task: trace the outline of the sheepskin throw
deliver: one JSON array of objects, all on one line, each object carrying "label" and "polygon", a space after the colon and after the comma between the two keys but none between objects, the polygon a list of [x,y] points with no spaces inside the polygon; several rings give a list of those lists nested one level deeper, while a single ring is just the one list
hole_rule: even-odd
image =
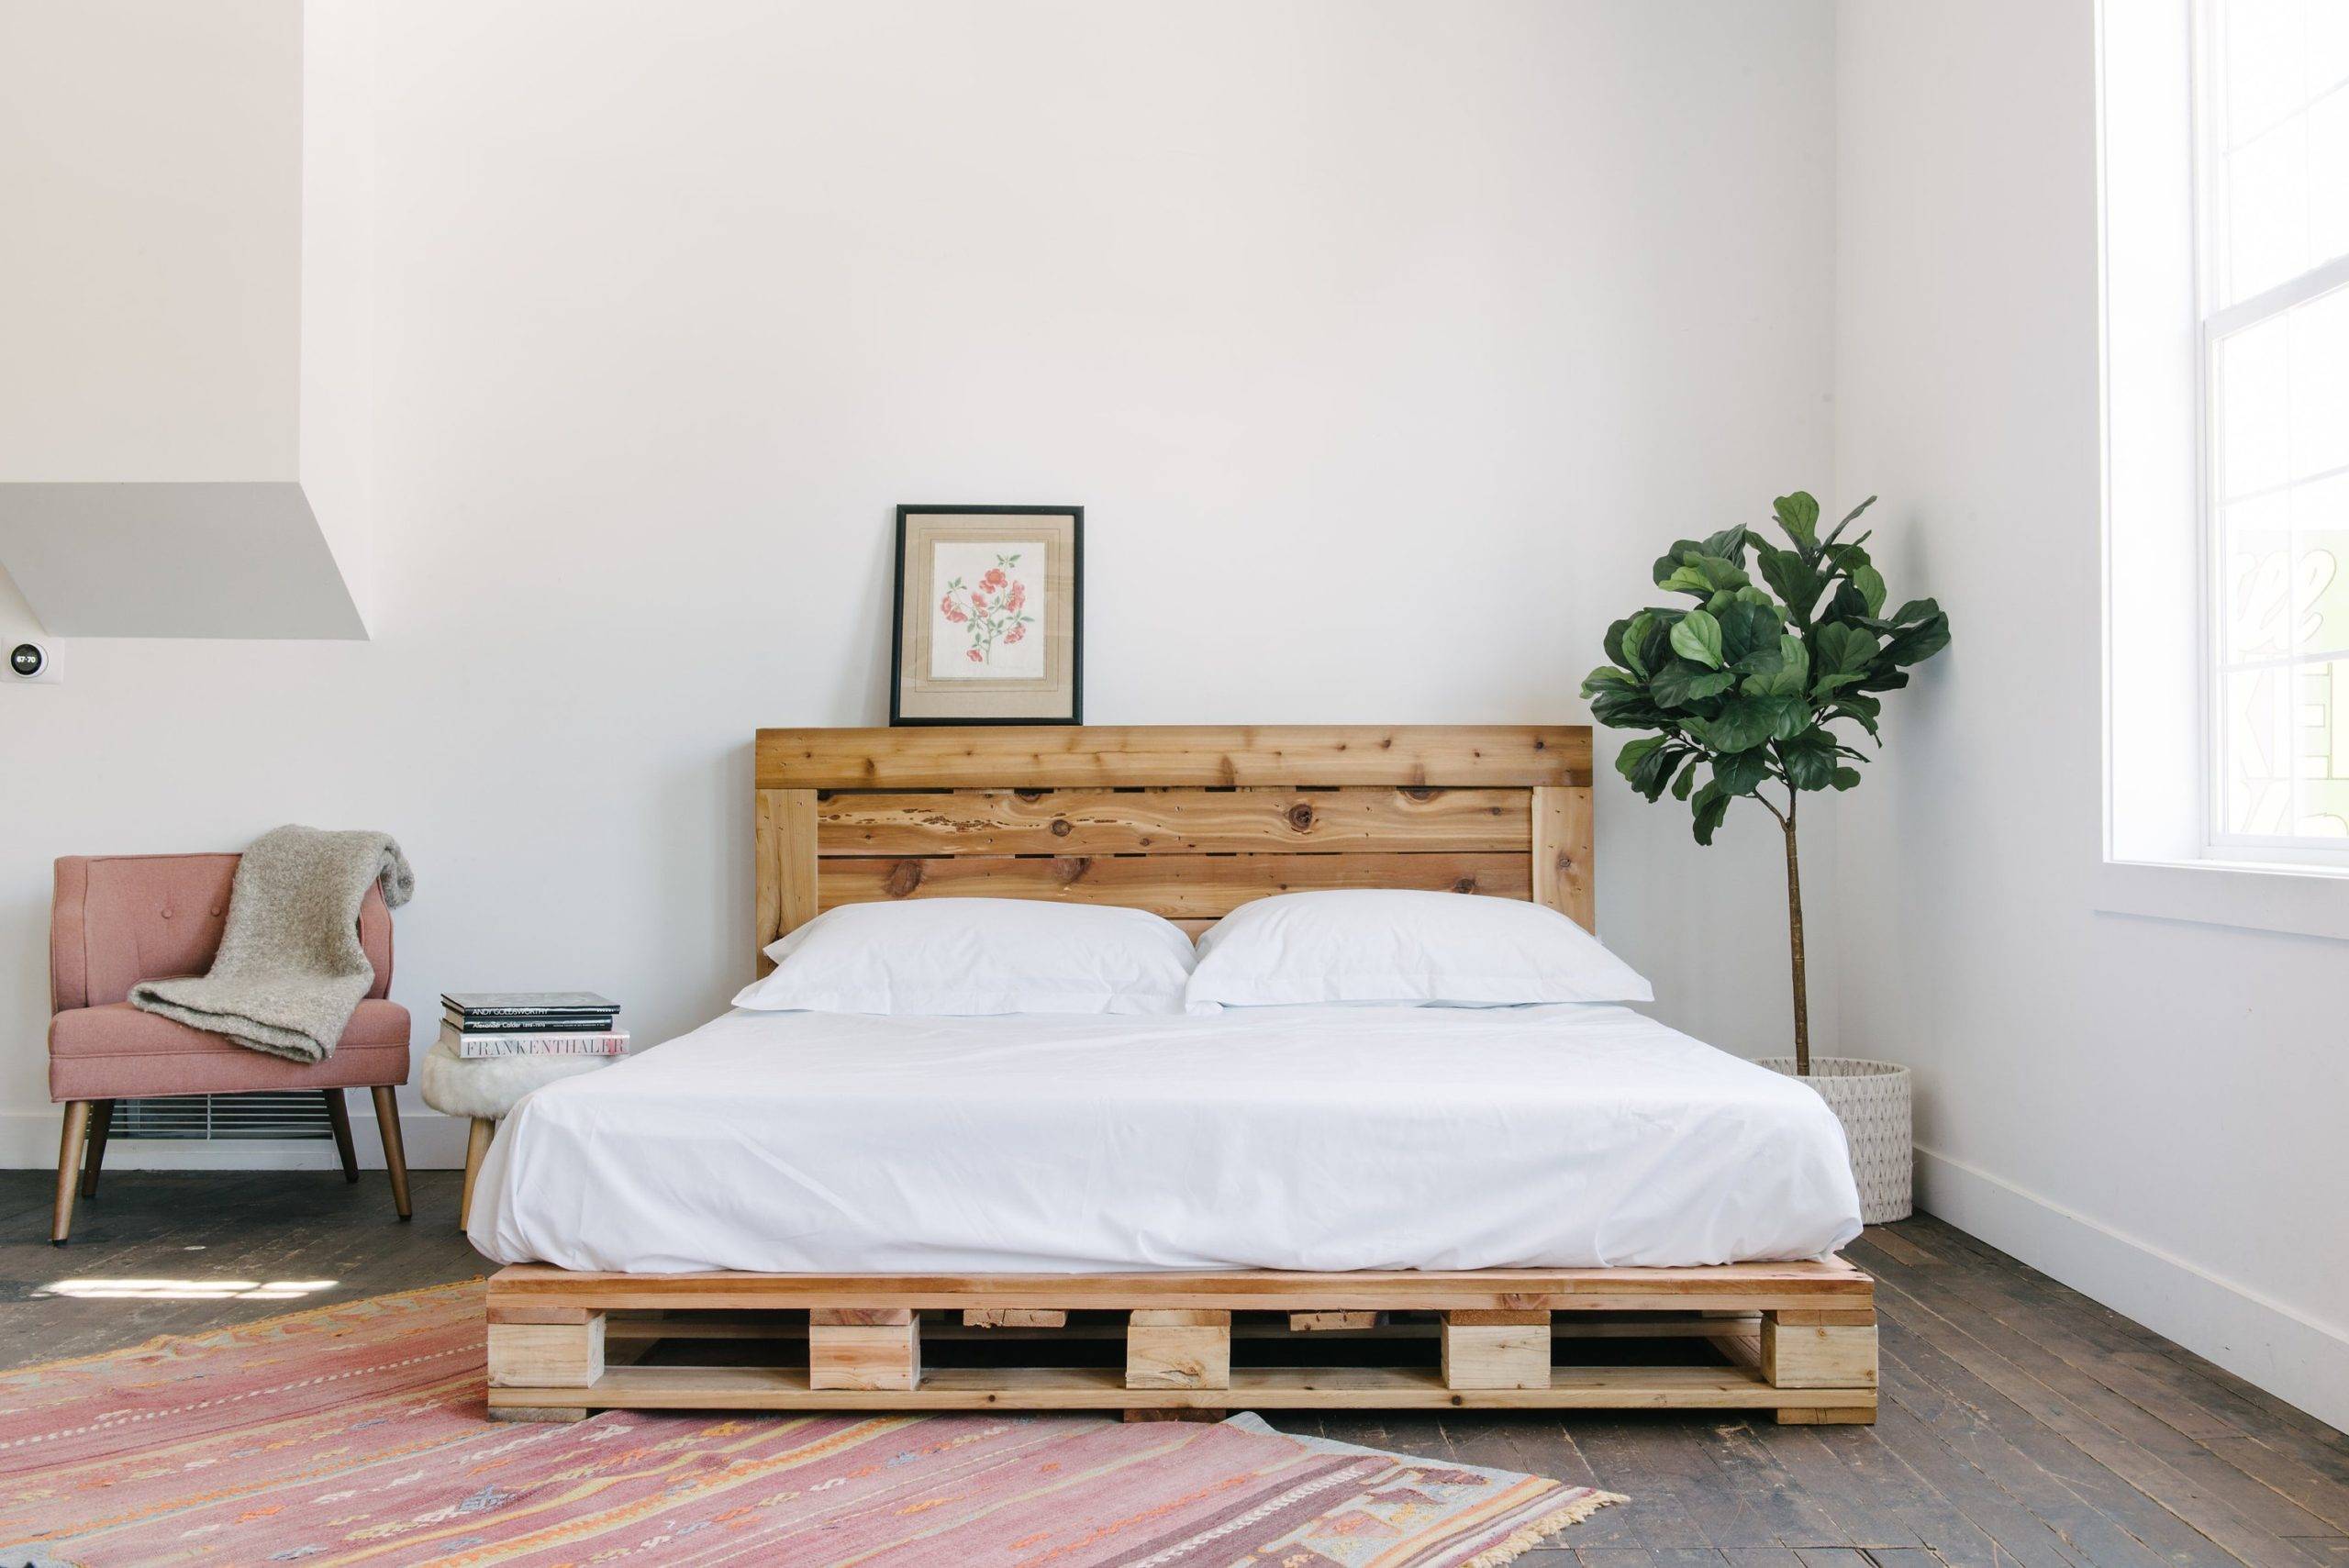
[{"label": "sheepskin throw", "polygon": [[427,1106],[449,1116],[492,1121],[506,1118],[524,1095],[550,1082],[604,1068],[618,1059],[605,1056],[520,1055],[470,1060],[461,1059],[445,1031],[421,1060],[418,1082]]},{"label": "sheepskin throw", "polygon": [[380,884],[387,906],[398,907],[413,895],[413,873],[395,840],[381,832],[321,830],[290,824],[266,833],[245,851],[235,873],[224,935],[209,973],[206,976],[139,982],[128,994],[131,1005],[195,1028],[218,1033],[253,1050],[310,1063],[328,1058],[373,981],[373,968],[357,938],[358,911],[370,884]]}]

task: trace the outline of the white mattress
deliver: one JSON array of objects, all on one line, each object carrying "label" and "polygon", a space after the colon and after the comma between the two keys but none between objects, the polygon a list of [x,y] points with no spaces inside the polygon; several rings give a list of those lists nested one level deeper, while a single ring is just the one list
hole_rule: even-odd
[{"label": "white mattress", "polygon": [[1257,1008],[1203,1018],[1023,1016],[951,1018],[736,1012],[617,1065],[537,1090],[501,1126],[479,1178],[468,1236],[490,1259],[596,1270],[868,1273],[1684,1265],[1820,1256],[1859,1234],[1858,1203],[1838,1121],[1811,1090],[1618,1006],[1577,1004],[1501,1009],[1315,1006]]}]

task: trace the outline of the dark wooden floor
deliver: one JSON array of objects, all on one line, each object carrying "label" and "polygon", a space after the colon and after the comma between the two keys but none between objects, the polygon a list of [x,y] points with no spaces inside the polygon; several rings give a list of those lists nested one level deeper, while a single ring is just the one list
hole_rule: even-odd
[{"label": "dark wooden floor", "polygon": [[[1930,1568],[1930,1564],[2322,1564],[2349,1568],[2349,1439],[1941,1222],[1922,1218],[1871,1232],[1850,1254],[1880,1279],[1886,1403],[1874,1428],[1785,1428],[1704,1415],[1276,1419],[1276,1425],[1396,1450],[1562,1476],[1630,1495],[1554,1547],[1519,1559],[1525,1568]],[[333,1173],[109,1174],[67,1250],[45,1242],[50,1180],[41,1173],[0,1172],[0,1365],[75,1355],[320,1302],[472,1277],[484,1269],[454,1229],[454,1174],[417,1173],[415,1224],[396,1224],[380,1173],[351,1188]],[[135,1280],[326,1284],[291,1299],[73,1296],[51,1288],[59,1283]]]}]

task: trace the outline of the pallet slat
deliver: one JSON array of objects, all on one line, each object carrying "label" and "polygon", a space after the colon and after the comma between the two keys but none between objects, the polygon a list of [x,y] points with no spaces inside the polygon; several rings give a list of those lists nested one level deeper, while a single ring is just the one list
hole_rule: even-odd
[{"label": "pallet slat", "polygon": [[821,861],[818,904],[825,910],[851,904],[940,895],[1033,898],[1137,907],[1169,917],[1217,917],[1253,899],[1278,893],[1358,888],[1387,888],[1467,893],[1521,899],[1531,895],[1531,867],[1527,855],[1435,851],[1420,853],[1381,853],[1028,857],[969,856],[892,859],[831,856]]},{"label": "pallet slat", "polygon": [[815,808],[818,853],[822,856],[1063,855],[1077,844],[1087,854],[1197,852],[1232,853],[1293,851],[1528,852],[1533,841],[1532,791],[1522,789],[1405,789],[1357,786],[1322,791],[1250,787],[1228,791],[1151,789],[1139,791],[974,789],[912,793],[841,793],[824,798]]},{"label": "pallet slat", "polygon": [[642,1275],[518,1264],[500,1269],[488,1283],[493,1306],[540,1304],[615,1310],[749,1310],[848,1307],[950,1308],[1037,1307],[1066,1310],[1196,1307],[1243,1310],[1508,1310],[1624,1311],[1704,1309],[1745,1312],[1873,1307],[1873,1281],[1840,1258],[1821,1262],[1661,1269],[1176,1273],[1088,1274],[773,1274],[715,1273]]},{"label": "pallet slat", "polygon": [[1132,1388],[1118,1368],[946,1368],[927,1370],[917,1391],[811,1390],[806,1371],[795,1368],[628,1366],[611,1369],[591,1388],[492,1388],[491,1407],[758,1409],[1113,1409],[1132,1407],[1377,1408],[1711,1408],[1838,1412],[1874,1409],[1875,1395],[1844,1390],[1776,1389],[1738,1370],[1695,1367],[1556,1368],[1548,1387],[1454,1390],[1433,1370],[1401,1368],[1235,1368],[1222,1388]]},{"label": "pallet slat", "polygon": [[1402,785],[1416,787],[1527,787],[1591,783],[1591,733],[1587,726],[1239,726],[762,728],[754,739],[754,779],[757,789],[937,789],[978,785],[1030,789],[1085,786]]}]

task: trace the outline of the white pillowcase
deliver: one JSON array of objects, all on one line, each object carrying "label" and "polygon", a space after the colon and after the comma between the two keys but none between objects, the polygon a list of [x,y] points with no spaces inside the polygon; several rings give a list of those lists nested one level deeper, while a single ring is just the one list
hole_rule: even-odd
[{"label": "white pillowcase", "polygon": [[1117,906],[1063,905],[1033,900],[947,897],[843,906],[816,917],[764,950],[778,967],[735,996],[734,1006],[749,1009],[907,1015],[1078,1014],[1175,1014],[1184,1011],[1183,994],[1197,951],[1182,929],[1147,911]]},{"label": "white pillowcase", "polygon": [[1437,892],[1362,890],[1299,893],[1270,896],[1243,905],[1204,933],[1186,995],[1188,1012],[1209,1013],[1220,1006],[1328,1003],[1452,1006],[1653,1000],[1651,984],[1566,916],[1544,906],[1505,898]]}]

